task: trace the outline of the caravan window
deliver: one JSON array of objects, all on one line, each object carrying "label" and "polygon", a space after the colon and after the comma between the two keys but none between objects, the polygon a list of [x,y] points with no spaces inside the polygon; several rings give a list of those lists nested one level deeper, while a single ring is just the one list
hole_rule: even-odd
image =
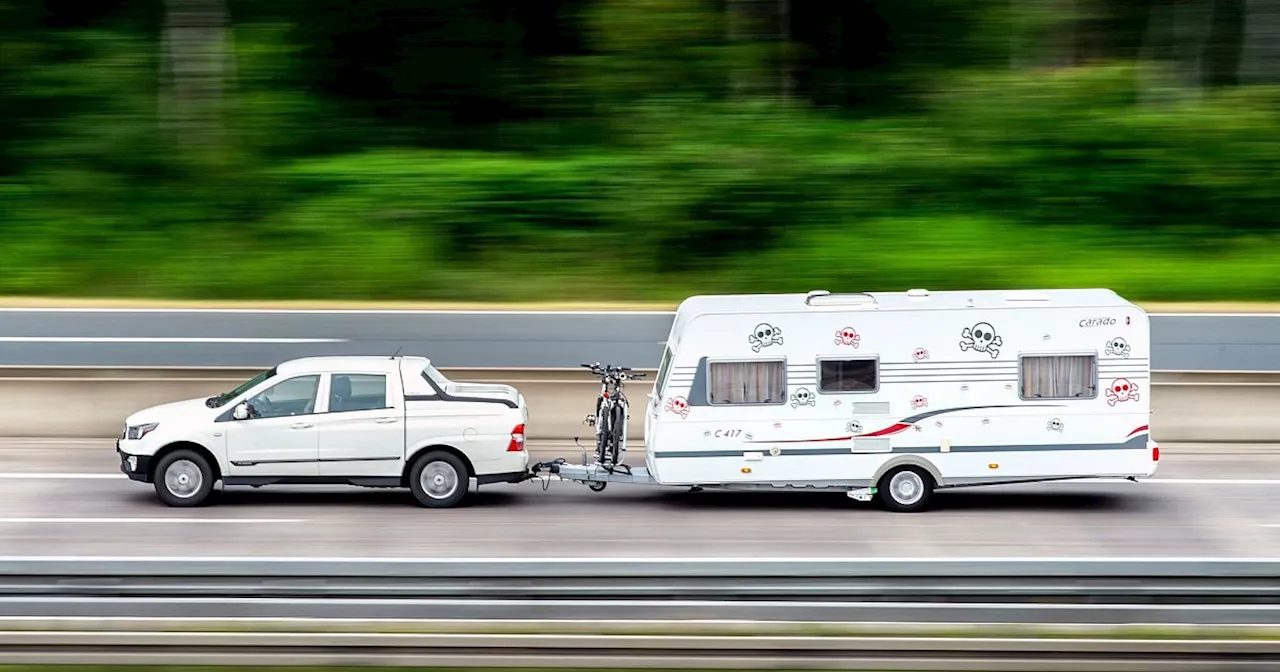
[{"label": "caravan window", "polygon": [[672,357],[672,353],[670,347],[665,347],[661,361],[659,371],[657,372],[655,394],[657,398],[661,399],[666,386],[666,379],[671,365]]},{"label": "caravan window", "polygon": [[823,393],[874,392],[878,390],[878,362],[876,358],[859,358],[857,359],[841,359],[819,360],[819,391]]},{"label": "caravan window", "polygon": [[709,363],[709,384],[708,395],[710,404],[783,404],[787,402],[786,369],[785,361],[715,362]]},{"label": "caravan window", "polygon": [[1093,398],[1097,396],[1098,367],[1096,354],[1084,355],[1022,356],[1020,363],[1020,394],[1022,399],[1054,399]]}]

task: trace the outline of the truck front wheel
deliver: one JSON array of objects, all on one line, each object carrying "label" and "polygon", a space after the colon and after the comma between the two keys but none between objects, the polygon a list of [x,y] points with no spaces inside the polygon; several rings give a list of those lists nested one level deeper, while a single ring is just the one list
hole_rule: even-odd
[{"label": "truck front wheel", "polygon": [[458,506],[468,494],[469,476],[466,466],[457,456],[445,451],[434,451],[425,454],[416,459],[410,471],[409,486],[415,498],[421,506],[429,508],[450,508]]},{"label": "truck front wheel", "polygon": [[207,502],[214,485],[214,477],[212,468],[203,456],[193,450],[177,450],[163,456],[156,466],[154,484],[157,494],[164,503],[172,507],[197,507]]}]

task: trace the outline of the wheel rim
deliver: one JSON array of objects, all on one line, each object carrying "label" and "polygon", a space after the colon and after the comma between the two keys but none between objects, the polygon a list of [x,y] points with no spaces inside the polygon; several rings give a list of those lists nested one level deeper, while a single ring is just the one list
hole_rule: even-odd
[{"label": "wheel rim", "polygon": [[424,492],[433,499],[444,499],[454,494],[458,487],[459,479],[457,470],[451,465],[442,461],[430,462],[423,470],[420,479],[420,484]]},{"label": "wheel rim", "polygon": [[895,501],[904,505],[910,505],[919,501],[924,495],[924,481],[915,471],[903,471],[894,475],[890,482],[890,492]]},{"label": "wheel rim", "polygon": [[192,497],[201,489],[203,482],[203,475],[199,467],[192,462],[184,459],[176,461],[169,466],[165,473],[165,482],[167,490],[176,497],[184,499]]}]

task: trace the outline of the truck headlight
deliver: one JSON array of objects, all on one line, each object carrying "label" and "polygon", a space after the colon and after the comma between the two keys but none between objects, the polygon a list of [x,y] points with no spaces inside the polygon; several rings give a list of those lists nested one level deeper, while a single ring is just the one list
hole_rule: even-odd
[{"label": "truck headlight", "polygon": [[139,440],[158,427],[158,423],[150,423],[146,424],[127,427],[127,438],[130,440]]}]

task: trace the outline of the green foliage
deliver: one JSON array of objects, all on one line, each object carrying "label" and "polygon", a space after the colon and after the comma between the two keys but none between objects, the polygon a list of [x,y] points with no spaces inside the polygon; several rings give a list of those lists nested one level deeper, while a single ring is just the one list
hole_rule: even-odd
[{"label": "green foliage", "polygon": [[[456,71],[425,58],[451,26],[388,23],[360,14],[377,5],[263,1],[232,6],[234,63],[213,142],[194,143],[165,129],[158,111],[159,38],[146,11],[77,19],[75,27],[55,26],[23,5],[0,5],[0,188],[0,293],[213,298],[674,299],[698,292],[1086,286],[1107,286],[1139,299],[1274,298],[1280,296],[1276,217],[1280,199],[1280,90],[1261,87],[1209,90],[1196,100],[1144,102],[1135,65],[1123,60],[1043,70],[1010,70],[997,38],[1020,18],[999,13],[1005,3],[899,2],[882,20],[906,34],[893,52],[851,70],[839,95],[869,102],[824,107],[831,90],[799,92],[784,100],[734,88],[734,72],[750,70],[757,81],[777,65],[766,41],[731,42],[717,5],[699,0],[585,0],[553,12],[552,3],[512,4],[485,14],[466,2],[435,2],[463,35],[491,37],[495,66],[483,66],[471,47],[450,47]],[[829,68],[811,53],[793,67],[818,82]],[[576,34],[575,47],[535,36],[540,31]]]}]

